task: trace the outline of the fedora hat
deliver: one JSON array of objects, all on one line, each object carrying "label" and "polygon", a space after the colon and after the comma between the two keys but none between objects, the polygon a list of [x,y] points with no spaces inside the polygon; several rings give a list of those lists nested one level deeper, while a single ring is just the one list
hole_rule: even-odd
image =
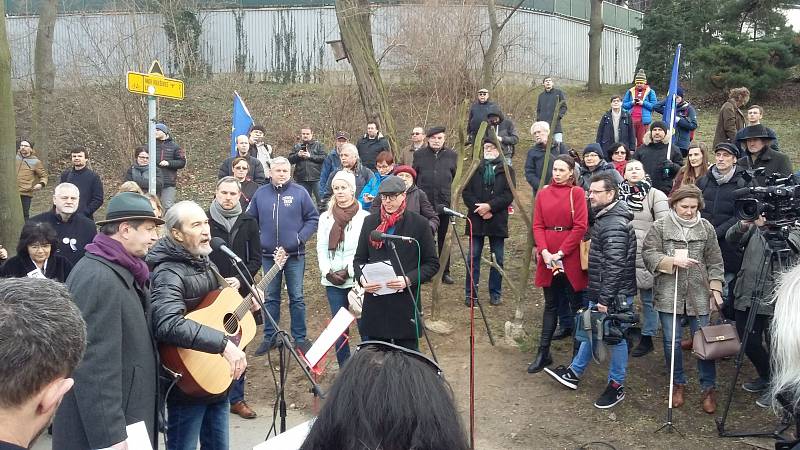
[{"label": "fedora hat", "polygon": [[102,225],[110,223],[132,220],[152,220],[159,225],[164,223],[164,220],[157,218],[149,199],[146,197],[137,193],[129,192],[123,192],[116,195],[109,201],[105,220],[97,221],[97,225]]}]

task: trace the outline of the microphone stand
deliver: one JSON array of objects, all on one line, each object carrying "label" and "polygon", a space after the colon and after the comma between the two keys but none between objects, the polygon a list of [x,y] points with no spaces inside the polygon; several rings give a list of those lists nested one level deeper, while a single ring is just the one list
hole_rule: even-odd
[{"label": "microphone stand", "polygon": [[[418,330],[421,329],[434,361],[438,364],[438,360],[436,356],[435,352],[423,323],[423,319],[417,306],[417,302],[414,295],[411,291],[411,286],[406,286],[405,290],[410,300],[416,316],[418,320],[412,319],[410,320],[414,323]],[[384,241],[393,253],[398,264],[400,271],[405,278],[405,271],[396,249],[396,247],[392,239],[386,239]],[[414,239],[415,242],[419,243]]]},{"label": "microphone stand", "polygon": [[[233,265],[237,272],[260,307],[262,319],[265,324],[269,321],[275,330],[275,334],[280,337],[282,344],[279,349],[279,378],[280,380],[278,389],[280,406],[280,433],[286,432],[286,417],[287,413],[285,397],[284,393],[285,389],[285,380],[286,370],[284,358],[284,348],[288,348],[290,353],[293,357],[309,382],[311,386],[310,391],[313,395],[324,399],[325,396],[320,386],[313,378],[306,364],[299,357],[294,346],[291,342],[286,331],[281,329],[272,316],[266,309],[265,305],[258,292],[254,289],[253,285],[243,273],[250,274],[245,266],[244,273],[238,265],[245,263],[240,263],[233,258],[229,258],[235,263]],[[265,439],[269,438],[269,431]]]}]

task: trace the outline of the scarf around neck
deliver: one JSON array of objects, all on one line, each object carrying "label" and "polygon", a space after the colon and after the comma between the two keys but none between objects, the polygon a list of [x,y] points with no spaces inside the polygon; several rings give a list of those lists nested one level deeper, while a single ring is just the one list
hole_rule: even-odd
[{"label": "scarf around neck", "polygon": [[673,222],[682,229],[685,235],[687,229],[691,228],[697,225],[700,221],[700,215],[699,210],[693,219],[684,219],[677,215],[677,213],[672,207],[669,211],[670,217]]},{"label": "scarf around neck", "polygon": [[[380,210],[380,217],[381,221],[376,228],[376,230],[382,233],[386,233],[389,229],[394,227],[397,222],[402,218],[406,208],[406,203],[407,199],[404,199],[400,206],[395,212],[390,214],[385,211],[385,207],[382,203]],[[370,244],[376,249],[382,248],[383,244],[382,240],[375,241],[370,238]]]},{"label": "scarf around neck", "polygon": [[335,251],[338,246],[344,239],[345,229],[351,220],[359,210],[359,204],[356,200],[350,205],[343,208],[334,203],[333,207],[331,209],[331,214],[334,219],[334,223],[329,233],[328,242],[328,251]]},{"label": "scarf around neck", "polygon": [[493,186],[495,182],[496,174],[496,165],[500,160],[499,158],[503,156],[499,156],[492,160],[484,160],[483,180],[484,186]]},{"label": "scarf around neck", "polygon": [[715,164],[711,169],[712,174],[716,181],[718,185],[722,185],[728,183],[732,178],[735,172],[736,167],[737,166],[733,165],[727,174],[721,174]]},{"label": "scarf around neck", "polygon": [[235,206],[231,210],[226,210],[220,205],[216,199],[214,199],[209,209],[213,220],[225,227],[226,231],[230,233],[239,215],[242,215],[242,207],[240,202],[236,202]]},{"label": "scarf around neck", "polygon": [[85,245],[86,252],[103,258],[113,263],[117,264],[130,271],[139,287],[144,288],[148,280],[149,274],[149,270],[146,264],[143,260],[128,253],[120,242],[102,233],[98,233],[90,244]]},{"label": "scarf around neck", "polygon": [[620,200],[624,201],[632,212],[642,211],[644,208],[644,203],[649,192],[652,186],[648,180],[644,179],[634,183],[632,183],[626,180],[620,185],[619,198]]}]

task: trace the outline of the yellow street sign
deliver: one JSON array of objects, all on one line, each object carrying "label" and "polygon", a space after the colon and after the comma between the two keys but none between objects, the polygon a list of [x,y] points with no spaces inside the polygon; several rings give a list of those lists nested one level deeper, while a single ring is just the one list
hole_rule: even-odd
[{"label": "yellow street sign", "polygon": [[[153,73],[147,74],[130,71],[127,72],[126,87],[130,92],[143,95],[152,95],[158,97],[180,100],[184,99],[184,86],[183,81],[176,79],[168,78],[158,73]],[[155,60],[151,67],[151,71],[155,68],[160,69],[160,64]]]}]

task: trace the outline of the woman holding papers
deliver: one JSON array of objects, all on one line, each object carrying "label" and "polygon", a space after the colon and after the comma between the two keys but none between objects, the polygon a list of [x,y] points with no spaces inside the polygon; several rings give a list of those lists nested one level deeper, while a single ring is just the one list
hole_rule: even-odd
[{"label": "woman holding papers", "polygon": [[[354,174],[344,171],[339,171],[334,176],[331,183],[332,199],[328,204],[328,210],[320,216],[317,243],[317,253],[320,272],[322,276],[321,283],[325,288],[332,316],[336,315],[340,308],[348,308],[348,294],[354,283],[354,273],[353,260],[364,220],[369,214],[361,208],[355,197],[356,186]],[[340,336],[335,345],[338,364],[341,368],[350,356],[349,345],[344,338]]]},{"label": "woman holding papers", "polygon": [[[417,213],[406,210],[406,185],[398,176],[389,176],[379,185],[380,211],[365,217],[353,263],[356,277],[365,291],[360,329],[362,340],[381,340],[414,350],[418,349],[419,324],[418,316],[421,306],[416,295],[419,284],[427,281],[440,269],[436,248],[428,221]],[[392,244],[385,239],[373,239],[377,233],[413,238],[418,244],[393,240]],[[381,264],[390,265],[395,277],[376,277],[371,275],[380,272]],[[394,243],[399,261],[390,246]]]}]

